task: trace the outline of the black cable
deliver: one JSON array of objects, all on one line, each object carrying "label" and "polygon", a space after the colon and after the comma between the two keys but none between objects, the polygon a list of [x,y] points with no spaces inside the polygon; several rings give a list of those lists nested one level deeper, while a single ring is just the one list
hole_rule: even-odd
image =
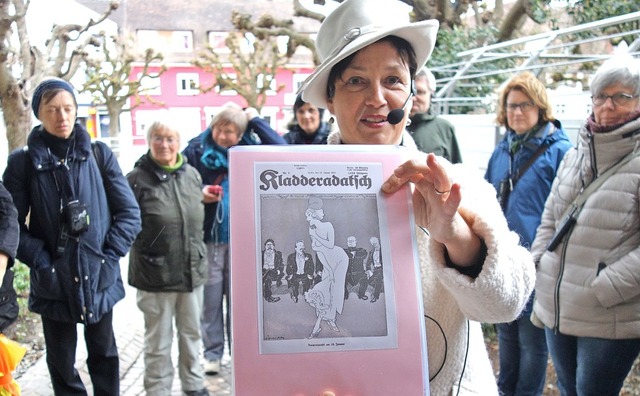
[{"label": "black cable", "polygon": [[458,385],[458,389],[456,395],[457,396],[459,395],[461,384],[464,374],[466,367],[467,360],[468,356],[470,340],[470,324],[468,319],[466,320],[467,328],[467,334],[465,355],[463,365]]},{"label": "black cable", "polygon": [[424,317],[432,321],[437,325],[440,330],[444,340],[445,355],[442,363],[435,374],[429,380],[429,382],[436,378],[443,368],[445,364],[447,356],[448,345],[446,335],[443,329],[439,323],[433,318],[425,314]]},{"label": "black cable", "polygon": [[[425,314],[424,317],[434,322],[438,327],[443,337],[444,341],[445,355],[443,361],[433,377],[430,377],[429,382],[436,378],[442,370],[446,362],[448,350],[448,344],[447,340],[446,335],[441,325],[433,318]],[[464,358],[463,365],[458,384],[458,388],[456,394],[458,396],[459,394],[462,381],[466,367],[468,357],[470,342],[470,323],[468,319],[466,320],[467,328],[466,345]],[[429,233],[427,229],[421,226],[417,226],[426,234],[429,235]]]}]

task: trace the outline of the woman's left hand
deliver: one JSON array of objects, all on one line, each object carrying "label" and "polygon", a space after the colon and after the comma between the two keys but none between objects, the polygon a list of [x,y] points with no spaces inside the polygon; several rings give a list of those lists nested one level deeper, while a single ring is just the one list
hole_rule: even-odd
[{"label": "woman's left hand", "polygon": [[473,232],[458,212],[461,201],[461,186],[451,180],[445,168],[439,162],[434,154],[427,154],[426,159],[422,157],[408,161],[396,168],[393,175],[383,184],[382,190],[387,193],[396,192],[403,185],[410,182],[415,186],[412,197],[417,225],[427,228],[432,238],[446,246],[450,258],[455,265],[465,266],[475,264],[475,259],[480,248],[480,240]]}]

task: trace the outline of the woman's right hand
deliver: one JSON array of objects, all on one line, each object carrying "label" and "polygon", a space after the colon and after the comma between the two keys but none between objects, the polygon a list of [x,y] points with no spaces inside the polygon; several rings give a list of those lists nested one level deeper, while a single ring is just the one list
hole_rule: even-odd
[{"label": "woman's right hand", "polygon": [[221,201],[222,197],[222,193],[218,193],[218,194],[212,192],[211,185],[205,185],[202,189],[203,199],[202,197],[202,202],[206,204],[217,202]]}]

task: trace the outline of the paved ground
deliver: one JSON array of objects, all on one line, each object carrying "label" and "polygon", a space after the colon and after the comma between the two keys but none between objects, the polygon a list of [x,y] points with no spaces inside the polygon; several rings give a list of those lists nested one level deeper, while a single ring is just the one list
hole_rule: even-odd
[{"label": "paved ground", "polygon": [[[114,310],[114,326],[120,357],[121,396],[132,396],[145,395],[143,387],[143,376],[144,366],[142,349],[143,345],[144,326],[142,314],[136,306],[135,297],[135,289],[126,285],[126,298],[117,304]],[[53,395],[44,355],[17,380],[24,396],[49,396]],[[227,354],[223,359],[222,372],[214,376],[206,376],[205,385],[212,395],[231,395],[231,373],[230,358]],[[93,394],[92,388],[86,366],[86,351],[82,337],[82,326],[79,326],[78,332],[79,336],[76,365],[88,389],[88,394]],[[173,384],[172,396],[182,395],[177,369]],[[126,279],[127,260],[122,259],[123,279]],[[177,363],[177,342],[174,338],[174,364]]]}]

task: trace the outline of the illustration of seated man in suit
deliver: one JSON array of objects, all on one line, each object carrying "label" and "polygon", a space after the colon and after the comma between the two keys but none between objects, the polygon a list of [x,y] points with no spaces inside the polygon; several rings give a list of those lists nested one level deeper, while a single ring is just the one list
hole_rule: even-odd
[{"label": "illustration of seated man in suit", "polygon": [[355,236],[349,236],[347,239],[347,247],[344,249],[349,258],[349,262],[347,272],[345,286],[345,299],[349,299],[349,286],[357,286],[357,294],[359,299],[365,300],[369,299],[365,294],[368,284],[368,279],[366,273],[366,261],[368,254],[364,248],[357,246],[357,240]]},{"label": "illustration of seated man in suit", "polygon": [[291,298],[296,304],[298,301],[298,296],[302,296],[310,289],[313,279],[314,264],[312,255],[308,253],[304,250],[304,242],[300,240],[295,243],[295,249],[294,253],[290,254],[287,259],[286,272],[286,278],[288,282]]},{"label": "illustration of seated man in suit", "polygon": [[380,243],[378,237],[371,237],[370,242],[372,249],[370,250],[367,262],[367,273],[369,280],[369,284],[373,286],[374,289],[372,293],[370,302],[373,303],[377,301],[380,297],[380,295],[383,290],[384,279],[383,278],[383,266]]},{"label": "illustration of seated man in suit", "polygon": [[274,281],[279,283],[284,273],[284,265],[281,251],[276,250],[274,239],[267,239],[264,245],[264,249],[262,252],[262,280],[263,296],[266,301],[273,303],[279,301],[281,297],[273,297],[272,285]]}]

